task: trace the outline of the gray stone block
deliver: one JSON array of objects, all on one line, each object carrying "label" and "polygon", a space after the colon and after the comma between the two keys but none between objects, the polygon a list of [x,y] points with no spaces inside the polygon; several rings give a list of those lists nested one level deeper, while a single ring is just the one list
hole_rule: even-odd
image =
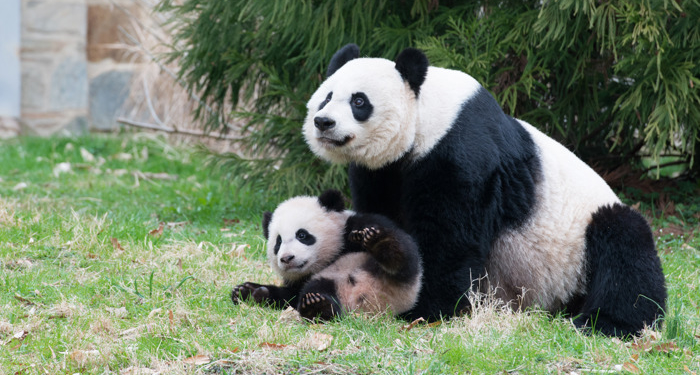
[{"label": "gray stone block", "polygon": [[90,118],[90,124],[93,128],[101,130],[108,130],[116,128],[115,118],[128,96],[132,77],[132,72],[128,71],[121,71],[113,70],[101,74],[90,81],[90,104],[89,108]]},{"label": "gray stone block", "polygon": [[86,116],[77,116],[71,120],[65,125],[63,127],[62,132],[65,135],[83,135],[88,133],[88,122]]},{"label": "gray stone block", "polygon": [[22,65],[21,82],[21,112],[36,110],[44,108],[45,102],[45,95],[47,88],[47,81],[45,75],[46,68],[41,64],[31,64],[26,62]]},{"label": "gray stone block", "polygon": [[49,89],[49,99],[48,108],[51,110],[82,109],[87,108],[88,96],[87,71],[87,64],[83,56],[69,56],[59,63],[51,75],[51,85]]}]

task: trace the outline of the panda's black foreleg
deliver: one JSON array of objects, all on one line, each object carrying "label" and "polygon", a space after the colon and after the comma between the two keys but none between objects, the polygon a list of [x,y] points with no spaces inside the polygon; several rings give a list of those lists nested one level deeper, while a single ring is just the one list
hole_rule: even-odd
[{"label": "panda's black foreleg", "polygon": [[372,255],[388,273],[392,275],[398,272],[406,261],[401,244],[395,236],[390,235],[386,228],[371,226],[363,229],[351,231],[349,240],[362,244],[363,249]]},{"label": "panda's black foreleg", "polygon": [[309,320],[314,320],[329,321],[342,315],[342,308],[337,295],[336,285],[334,281],[326,278],[311,279],[304,287],[300,294],[300,298],[296,306],[296,308],[302,317]]},{"label": "panda's black foreleg", "polygon": [[612,336],[625,336],[637,334],[646,326],[652,326],[663,314],[667,295],[664,276],[651,231],[646,221],[640,214],[628,207],[620,204],[602,207],[594,214],[586,232],[586,249],[588,281],[586,294],[578,312],[572,312],[575,316],[574,323],[577,327]]},{"label": "panda's black foreleg", "polygon": [[417,245],[409,235],[399,229],[378,225],[374,225],[358,230],[353,230],[349,236],[349,240],[354,242],[361,243],[364,250],[371,254],[381,267],[386,274],[399,281],[409,281],[416,277],[420,272],[420,257]]},{"label": "panda's black foreleg", "polygon": [[280,286],[272,285],[263,285],[250,282],[246,282],[233,288],[231,294],[231,300],[235,305],[243,301],[250,300],[258,304],[278,308],[283,308],[296,303],[301,289],[299,285]]}]

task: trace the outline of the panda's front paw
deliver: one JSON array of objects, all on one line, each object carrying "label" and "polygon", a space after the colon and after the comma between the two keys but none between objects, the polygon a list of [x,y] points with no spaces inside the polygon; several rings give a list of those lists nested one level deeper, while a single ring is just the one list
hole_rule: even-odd
[{"label": "panda's front paw", "polygon": [[350,233],[350,239],[355,242],[360,243],[366,249],[371,249],[373,245],[383,237],[384,232],[378,228],[372,227],[368,227],[360,230],[355,230]]},{"label": "panda's front paw", "polygon": [[351,231],[348,237],[348,239],[352,242],[359,243],[361,244],[363,240],[363,237],[362,230],[355,230]]},{"label": "panda's front paw", "polygon": [[333,299],[333,298],[322,293],[311,292],[302,296],[297,309],[302,317],[311,321],[318,319],[324,321],[330,321],[335,317],[340,315],[340,307]]},{"label": "panda's front paw", "polygon": [[234,304],[237,304],[246,300],[252,297],[255,302],[260,304],[264,302],[269,296],[269,290],[265,287],[259,284],[248,282],[235,286],[232,290],[231,295],[231,299]]}]

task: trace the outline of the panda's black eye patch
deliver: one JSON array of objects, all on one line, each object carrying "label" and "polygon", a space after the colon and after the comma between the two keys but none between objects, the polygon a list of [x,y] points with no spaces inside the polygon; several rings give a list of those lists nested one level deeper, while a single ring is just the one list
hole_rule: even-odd
[{"label": "panda's black eye patch", "polygon": [[373,111],[373,107],[369,99],[366,94],[362,92],[359,92],[352,95],[350,101],[353,116],[356,120],[360,122],[367,121],[371,115]]},{"label": "panda's black eye patch", "polygon": [[325,107],[326,104],[331,101],[333,92],[329,92],[327,96],[324,101],[323,100],[319,106],[318,110],[320,110]]},{"label": "panda's black eye patch", "polygon": [[278,235],[276,239],[276,242],[274,248],[274,254],[277,255],[280,249],[282,240],[280,235]]},{"label": "panda's black eye patch", "polygon": [[306,230],[304,229],[299,229],[296,233],[296,239],[303,244],[308,246],[312,245],[316,242],[316,238]]}]

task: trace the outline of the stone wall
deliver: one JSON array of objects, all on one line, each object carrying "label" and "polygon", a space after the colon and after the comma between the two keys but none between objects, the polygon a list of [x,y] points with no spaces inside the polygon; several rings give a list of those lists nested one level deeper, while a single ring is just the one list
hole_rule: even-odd
[{"label": "stone wall", "polygon": [[115,6],[110,0],[22,0],[21,59],[21,133],[26,134],[42,135],[61,134],[78,134],[93,130],[111,130],[117,126],[114,119],[127,97],[133,72],[138,65],[138,59],[117,48],[121,42],[119,26],[129,29],[131,21],[125,12],[139,13],[132,0],[123,0]]},{"label": "stone wall", "polygon": [[46,135],[62,132],[84,132],[87,128],[87,116],[88,90],[86,50],[87,20],[87,8],[85,0],[22,0],[21,55],[21,84],[22,88],[21,103],[21,112],[22,132],[27,134]]},{"label": "stone wall", "polygon": [[128,96],[132,78],[135,70],[142,60],[138,56],[118,47],[128,44],[122,31],[132,32],[131,22],[133,17],[144,17],[139,7],[131,1],[123,1],[116,6],[110,0],[88,0],[87,31],[87,50],[89,89],[90,94],[89,105],[89,121],[91,129],[105,131],[113,129],[117,126],[114,120],[116,116],[121,110]]}]

